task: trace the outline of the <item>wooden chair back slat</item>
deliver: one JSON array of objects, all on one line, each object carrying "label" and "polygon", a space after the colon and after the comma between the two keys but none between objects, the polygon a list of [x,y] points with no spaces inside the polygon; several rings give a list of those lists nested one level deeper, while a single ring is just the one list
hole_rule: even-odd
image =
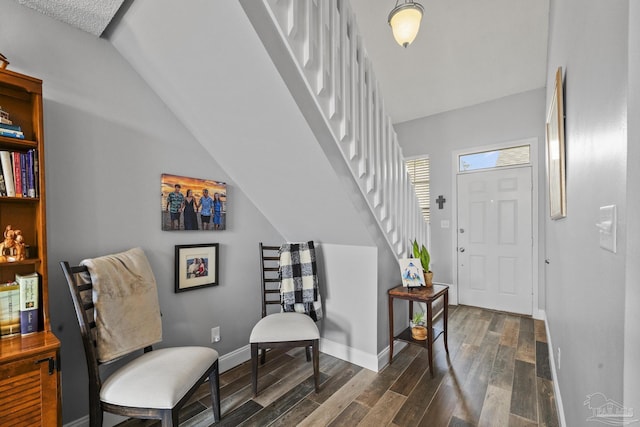
[{"label": "wooden chair back slat", "polygon": [[280,305],[280,290],[279,263],[279,254],[280,246],[270,245],[266,245],[259,243],[260,257],[261,290],[262,300],[262,317],[267,316],[267,306]]}]

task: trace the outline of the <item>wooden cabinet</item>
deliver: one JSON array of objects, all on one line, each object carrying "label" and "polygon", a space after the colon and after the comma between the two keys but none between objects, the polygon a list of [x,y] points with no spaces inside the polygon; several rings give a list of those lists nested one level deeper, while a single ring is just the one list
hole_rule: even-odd
[{"label": "wooden cabinet", "polygon": [[40,274],[38,332],[26,335],[0,339],[0,425],[26,425],[61,426],[59,354],[60,342],[51,331],[49,319],[46,230],[46,213],[45,192],[42,84],[41,80],[0,68],[0,108],[8,113],[14,125],[20,126],[24,135],[24,139],[0,136],[0,151],[24,153],[34,150],[38,158],[35,179],[37,191],[36,197],[18,197],[0,196],[0,231],[8,225],[21,230],[25,244],[29,246],[28,257],[22,261],[0,262],[0,283],[14,281],[16,274],[28,274],[36,271]]}]

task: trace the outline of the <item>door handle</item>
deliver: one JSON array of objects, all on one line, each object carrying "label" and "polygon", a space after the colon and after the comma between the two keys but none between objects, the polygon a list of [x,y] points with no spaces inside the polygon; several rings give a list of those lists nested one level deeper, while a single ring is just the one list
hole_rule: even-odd
[{"label": "door handle", "polygon": [[460,247],[459,250],[459,252],[465,252],[465,248],[464,247]]}]

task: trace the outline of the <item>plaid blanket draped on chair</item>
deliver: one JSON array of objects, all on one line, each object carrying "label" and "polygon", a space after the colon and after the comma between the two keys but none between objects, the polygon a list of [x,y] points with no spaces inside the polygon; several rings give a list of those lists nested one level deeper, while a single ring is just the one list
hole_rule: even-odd
[{"label": "plaid blanket draped on chair", "polygon": [[315,253],[314,242],[310,241],[305,243],[287,243],[282,245],[280,249],[280,259],[281,301],[284,312],[296,312],[308,314],[315,322],[322,318],[322,307],[318,285],[317,269]]}]

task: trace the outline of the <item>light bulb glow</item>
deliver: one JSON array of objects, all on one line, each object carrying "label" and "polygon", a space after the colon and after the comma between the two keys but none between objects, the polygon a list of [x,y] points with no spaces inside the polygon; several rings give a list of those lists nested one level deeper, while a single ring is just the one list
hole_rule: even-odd
[{"label": "light bulb glow", "polygon": [[393,35],[398,44],[406,48],[410,44],[414,41],[418,33],[423,13],[423,8],[419,3],[409,2],[400,5],[394,8],[389,15],[389,24],[392,29]]}]

